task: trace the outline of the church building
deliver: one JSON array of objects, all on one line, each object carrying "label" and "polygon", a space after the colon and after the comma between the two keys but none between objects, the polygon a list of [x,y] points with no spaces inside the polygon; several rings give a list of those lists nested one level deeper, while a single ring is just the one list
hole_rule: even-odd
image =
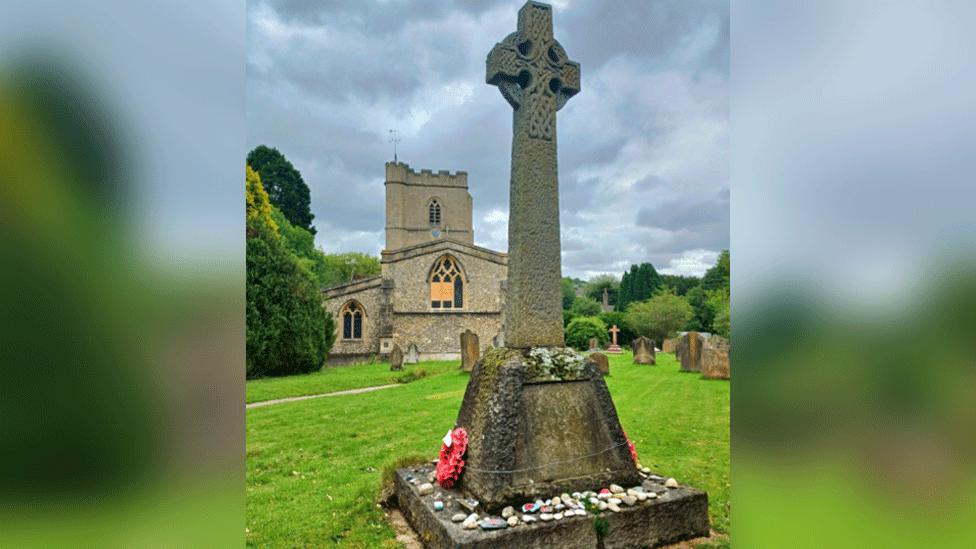
[{"label": "church building", "polygon": [[507,270],[507,254],[475,246],[472,219],[472,198],[468,191],[467,172],[415,171],[405,163],[387,162],[385,185],[386,209],[385,248],[381,254],[381,274],[324,289],[327,308],[336,320],[337,334],[330,356],[330,363],[346,363],[389,354],[395,343],[408,356],[424,360],[460,358],[460,334],[466,330],[477,333],[482,350],[502,343],[502,326]]}]

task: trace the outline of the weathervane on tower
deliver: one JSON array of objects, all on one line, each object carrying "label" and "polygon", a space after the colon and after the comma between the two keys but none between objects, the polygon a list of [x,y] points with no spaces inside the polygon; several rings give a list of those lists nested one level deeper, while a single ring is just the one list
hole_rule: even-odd
[{"label": "weathervane on tower", "polygon": [[394,144],[394,162],[398,164],[397,151],[397,144],[401,141],[398,135],[398,131],[395,129],[390,129],[389,132],[390,136],[389,141]]}]

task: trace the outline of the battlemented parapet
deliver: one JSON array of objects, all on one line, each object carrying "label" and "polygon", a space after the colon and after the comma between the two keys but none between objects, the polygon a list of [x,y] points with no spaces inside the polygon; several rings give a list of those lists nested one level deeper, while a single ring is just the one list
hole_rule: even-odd
[{"label": "battlemented parapet", "polygon": [[407,163],[389,162],[385,164],[386,176],[386,250],[393,250],[441,238],[448,238],[470,244],[474,244],[472,218],[472,198],[468,192],[467,171],[450,172],[445,170],[413,169]]}]

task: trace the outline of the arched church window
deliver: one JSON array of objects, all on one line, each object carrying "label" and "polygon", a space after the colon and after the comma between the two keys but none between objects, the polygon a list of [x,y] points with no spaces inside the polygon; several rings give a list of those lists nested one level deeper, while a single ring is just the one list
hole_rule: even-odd
[{"label": "arched church window", "polygon": [[428,209],[429,224],[432,226],[439,226],[441,223],[441,207],[439,203],[435,198],[429,202]]},{"label": "arched church window", "polygon": [[364,311],[359,303],[355,301],[348,301],[342,308],[339,315],[341,320],[341,335],[343,340],[358,340],[362,339],[364,316]]},{"label": "arched church window", "polygon": [[430,276],[430,301],[432,309],[458,309],[463,308],[464,281],[460,265],[453,256],[444,255],[436,262]]}]

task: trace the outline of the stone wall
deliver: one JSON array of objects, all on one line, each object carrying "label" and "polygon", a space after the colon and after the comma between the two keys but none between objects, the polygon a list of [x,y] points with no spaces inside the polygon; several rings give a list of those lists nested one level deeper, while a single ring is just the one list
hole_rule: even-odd
[{"label": "stone wall", "polygon": [[[472,198],[468,192],[467,173],[462,171],[451,173],[446,171],[412,170],[408,164],[388,162],[386,166],[386,250],[394,250],[440,238],[449,238],[470,244],[474,242],[472,219]],[[428,215],[428,205],[432,199],[437,199],[441,209],[441,223],[437,226],[431,226]],[[432,229],[437,229],[441,235],[436,237],[431,233]]]},{"label": "stone wall", "polygon": [[416,345],[422,360],[441,359],[460,359],[460,334],[467,329],[477,333],[482,353],[492,347],[492,340],[501,329],[502,317],[500,312],[480,314],[460,313],[394,313],[394,340],[401,348],[405,348],[412,343]]},{"label": "stone wall", "polygon": [[[357,355],[368,356],[378,351],[378,339],[381,333],[383,292],[381,277],[374,277],[342,286],[328,289],[323,292],[326,297],[325,306],[334,319],[336,327],[336,340],[329,355]],[[338,315],[344,304],[351,300],[357,300],[365,312],[362,341],[343,341],[341,338],[342,320]],[[329,363],[335,362],[330,358]]]}]

